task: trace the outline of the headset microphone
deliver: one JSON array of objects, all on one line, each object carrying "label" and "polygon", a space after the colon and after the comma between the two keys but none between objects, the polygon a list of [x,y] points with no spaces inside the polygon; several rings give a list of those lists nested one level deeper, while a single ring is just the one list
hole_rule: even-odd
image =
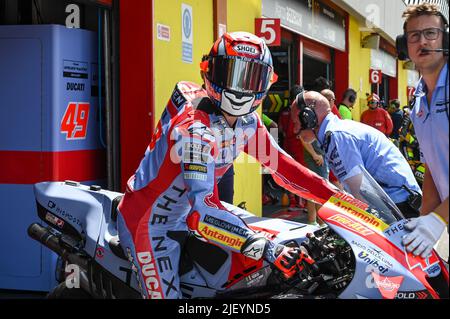
[{"label": "headset microphone", "polygon": [[[396,36],[396,42],[397,58],[400,60],[409,60],[407,39],[406,30],[406,20],[403,25],[403,34]],[[450,53],[448,52],[449,44],[449,36],[448,27],[449,25],[446,18],[442,13],[438,12],[438,13],[434,15],[440,16],[444,24],[443,33],[442,48],[438,49],[421,49],[425,52],[442,52],[446,57]]]},{"label": "headset microphone", "polygon": [[443,52],[444,54],[448,54],[448,49],[430,49],[424,48],[420,50],[423,52]]}]

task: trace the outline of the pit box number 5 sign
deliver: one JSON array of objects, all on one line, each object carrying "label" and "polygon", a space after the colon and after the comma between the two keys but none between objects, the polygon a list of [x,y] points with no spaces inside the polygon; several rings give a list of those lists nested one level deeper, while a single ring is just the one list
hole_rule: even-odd
[{"label": "pit box number 5 sign", "polygon": [[268,18],[255,18],[255,34],[259,37],[265,40],[266,44],[269,46],[281,46],[281,36],[280,19]]}]

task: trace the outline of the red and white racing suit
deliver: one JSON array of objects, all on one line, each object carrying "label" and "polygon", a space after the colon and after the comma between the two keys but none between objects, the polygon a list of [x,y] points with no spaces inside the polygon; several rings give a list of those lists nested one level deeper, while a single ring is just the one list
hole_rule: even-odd
[{"label": "red and white racing suit", "polygon": [[[225,119],[212,104],[206,93],[199,85],[188,82],[179,82],[176,87],[163,113],[138,169],[128,182],[126,192],[119,206],[118,226],[121,243],[134,267],[138,275],[144,298],[181,298],[178,274],[181,247],[173,234],[190,231],[199,238],[224,249],[239,253],[244,243],[255,232],[248,227],[243,220],[226,209],[218,199],[217,183],[241,151],[248,153],[271,171],[275,181],[288,190],[303,197],[323,203],[335,192],[335,188],[325,180],[296,162],[279,147],[267,131],[256,112],[238,118],[234,128],[230,128]],[[270,256],[263,256],[271,263]]]}]

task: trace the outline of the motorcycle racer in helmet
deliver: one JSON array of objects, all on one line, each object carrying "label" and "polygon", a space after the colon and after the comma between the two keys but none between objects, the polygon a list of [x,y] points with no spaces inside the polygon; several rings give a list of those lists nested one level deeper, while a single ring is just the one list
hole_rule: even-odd
[{"label": "motorcycle racer in helmet", "polygon": [[270,52],[263,40],[247,32],[232,32],[221,36],[201,63],[201,74],[204,81],[204,88],[192,82],[178,82],[153,134],[145,155],[134,175],[129,179],[125,194],[118,207],[118,229],[122,247],[126,252],[140,283],[143,298],[182,298],[178,273],[183,238],[182,234],[189,232],[198,239],[230,252],[232,267],[222,267],[209,277],[203,279],[211,286],[222,290],[228,280],[237,276],[236,270],[243,267],[234,263],[244,263],[247,268],[250,262],[255,262],[254,272],[261,268],[264,259],[287,278],[292,278],[301,267],[299,263],[312,261],[298,249],[276,244],[249,227],[239,215],[233,213],[220,202],[217,189],[218,182],[242,151],[254,157],[271,172],[275,181],[286,189],[302,197],[323,203],[338,190],[334,186],[296,162],[279,147],[265,128],[259,116],[255,111],[267,93],[271,84],[276,80]]},{"label": "motorcycle racer in helmet", "polygon": [[277,76],[274,72],[271,54],[267,46],[264,41],[252,34],[244,32],[237,32],[233,33],[226,33],[219,39],[214,44],[208,56],[205,56],[201,64],[201,70],[205,74],[204,78],[206,90],[213,103],[222,111],[232,116],[243,116],[253,112],[261,103],[272,83],[276,81]]}]

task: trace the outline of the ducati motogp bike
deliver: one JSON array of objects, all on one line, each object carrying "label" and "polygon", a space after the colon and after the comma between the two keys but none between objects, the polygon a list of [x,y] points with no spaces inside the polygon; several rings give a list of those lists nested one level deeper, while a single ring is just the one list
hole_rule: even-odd
[{"label": "ducati motogp bike", "polygon": [[[251,229],[262,234],[275,243],[306,248],[314,264],[297,264],[301,271],[294,277],[286,281],[268,262],[262,260],[256,261],[202,241],[187,232],[167,234],[178,239],[182,248],[179,270],[182,298],[284,298],[407,299],[448,298],[449,285],[448,266],[435,251],[425,259],[407,252],[401,241],[406,232],[404,226],[407,221],[387,195],[363,167],[358,167],[362,178],[357,190],[335,194],[318,210],[318,215],[325,223],[324,228],[276,218],[258,217],[240,208],[223,202],[224,207],[242,218]],[[117,230],[117,207],[123,194],[70,181],[37,183],[34,187],[38,215],[42,222],[29,225],[28,235],[60,256],[62,273],[60,283],[49,293],[48,298],[141,298],[137,276],[121,245]]]}]

